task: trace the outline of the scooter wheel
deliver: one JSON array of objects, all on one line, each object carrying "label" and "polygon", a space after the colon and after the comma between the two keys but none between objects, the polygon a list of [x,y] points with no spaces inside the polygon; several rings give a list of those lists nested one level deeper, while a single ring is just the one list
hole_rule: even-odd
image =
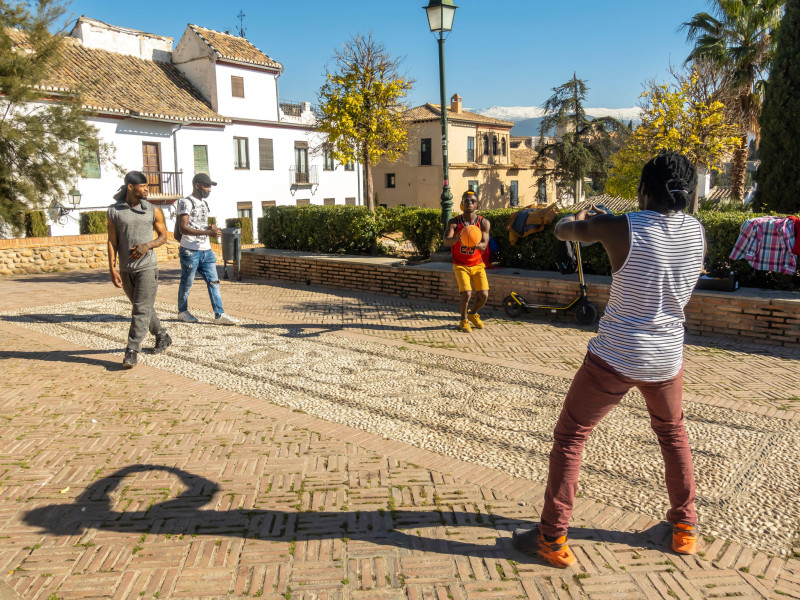
[{"label": "scooter wheel", "polygon": [[[521,304],[514,299],[511,295],[508,296],[503,299],[503,307],[506,314],[508,316],[515,319],[522,315],[526,310],[523,304]],[[525,302],[523,298],[519,296],[516,297],[523,303]]]},{"label": "scooter wheel", "polygon": [[577,322],[582,325],[588,325],[594,322],[598,316],[598,312],[594,305],[587,301],[585,301],[575,308],[574,315]]}]

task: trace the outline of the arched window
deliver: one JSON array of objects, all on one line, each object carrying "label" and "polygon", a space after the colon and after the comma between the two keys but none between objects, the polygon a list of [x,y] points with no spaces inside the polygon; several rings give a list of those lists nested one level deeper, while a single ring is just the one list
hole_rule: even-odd
[{"label": "arched window", "polygon": [[498,152],[498,143],[497,136],[493,134],[492,139],[492,154],[497,156]]},{"label": "arched window", "polygon": [[483,137],[483,154],[488,156],[489,152],[489,139],[488,134],[484,134]]},{"label": "arched window", "polygon": [[506,143],[506,139],[502,137],[501,142],[501,154],[502,156],[506,156],[507,150]]}]

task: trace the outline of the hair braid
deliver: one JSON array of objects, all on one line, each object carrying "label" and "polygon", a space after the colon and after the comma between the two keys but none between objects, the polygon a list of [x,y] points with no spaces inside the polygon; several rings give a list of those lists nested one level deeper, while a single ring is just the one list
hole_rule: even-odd
[{"label": "hair braid", "polygon": [[674,152],[662,151],[659,155],[649,161],[642,170],[641,181],[642,191],[649,195],[651,199],[673,211],[679,211],[685,209],[689,204],[693,196],[697,183],[697,173],[695,167],[684,155]]}]

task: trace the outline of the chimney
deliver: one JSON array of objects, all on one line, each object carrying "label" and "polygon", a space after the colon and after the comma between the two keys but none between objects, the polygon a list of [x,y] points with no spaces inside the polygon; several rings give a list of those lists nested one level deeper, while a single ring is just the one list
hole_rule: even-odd
[{"label": "chimney", "polygon": [[462,98],[456,92],[451,98],[450,111],[456,113],[462,113]]}]

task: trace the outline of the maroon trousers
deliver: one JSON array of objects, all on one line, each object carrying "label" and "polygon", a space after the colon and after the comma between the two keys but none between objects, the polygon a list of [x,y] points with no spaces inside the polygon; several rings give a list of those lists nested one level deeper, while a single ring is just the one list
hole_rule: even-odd
[{"label": "maroon trousers", "polygon": [[645,382],[630,379],[620,374],[596,355],[587,353],[583,364],[575,376],[565,400],[564,405],[554,432],[554,442],[550,455],[548,480],[541,517],[540,529],[545,535],[557,537],[567,534],[569,520],[572,513],[584,444],[592,430],[619,402],[631,387],[637,387],[643,395],[650,415],[651,425],[658,439],[665,465],[665,479],[671,507],[666,516],[670,523],[684,522],[696,524],[696,513],[694,508],[695,484],[691,453],[685,428],[682,401],[683,367],[673,379],[661,382]]}]

